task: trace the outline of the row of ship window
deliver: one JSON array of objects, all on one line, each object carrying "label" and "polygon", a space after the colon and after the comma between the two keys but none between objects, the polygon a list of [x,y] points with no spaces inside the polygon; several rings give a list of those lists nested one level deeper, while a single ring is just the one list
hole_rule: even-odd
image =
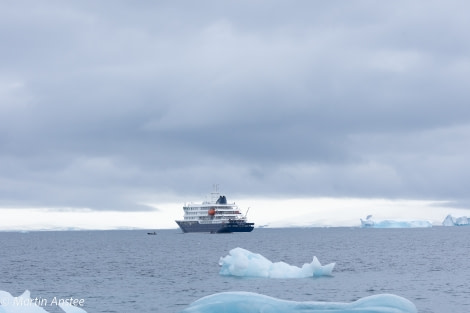
[{"label": "row of ship window", "polygon": [[211,217],[207,216],[204,216],[200,217],[185,217],[185,220],[200,220],[204,219],[208,220],[215,219],[227,219],[227,216],[217,216]]},{"label": "row of ship window", "polygon": [[[197,215],[204,216],[208,213],[206,212],[187,212],[184,214],[189,215]],[[238,212],[236,211],[232,211],[228,212],[224,211],[223,214],[224,215],[238,214]],[[219,212],[216,213],[220,214]]]},{"label": "row of ship window", "polygon": [[184,207],[185,212],[186,211],[191,210],[199,210],[203,211],[201,210],[217,209],[232,209],[232,207],[208,207],[210,208],[204,207],[205,208],[197,207]]}]

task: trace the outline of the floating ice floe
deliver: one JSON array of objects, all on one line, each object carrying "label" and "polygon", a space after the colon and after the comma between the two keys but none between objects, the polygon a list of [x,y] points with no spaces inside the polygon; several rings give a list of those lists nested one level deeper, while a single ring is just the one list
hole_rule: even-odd
[{"label": "floating ice floe", "polygon": [[442,223],[443,226],[466,226],[470,225],[469,220],[470,219],[465,216],[455,218],[451,215],[448,215],[444,220]]},{"label": "floating ice floe", "polygon": [[378,313],[417,313],[416,307],[413,303],[406,299],[392,294],[382,294],[365,297],[351,303],[325,302],[300,302],[283,300],[259,294],[246,292],[223,292],[204,297],[194,302],[180,313],[237,313],[241,312],[246,313],[316,313]]},{"label": "floating ice floe", "polygon": [[372,216],[370,215],[368,216],[367,216],[366,220],[361,219],[361,227],[364,228],[421,228],[432,227],[432,224],[428,221],[421,220],[415,221],[401,221],[385,220],[377,222],[372,220]]},{"label": "floating ice floe", "polygon": [[220,275],[233,276],[259,277],[274,278],[302,278],[324,276],[331,276],[335,263],[332,263],[322,266],[316,257],[314,256],[312,262],[304,264],[301,268],[282,262],[278,262],[274,263],[259,254],[254,253],[239,247],[238,247],[231,250],[227,256],[220,258],[219,263],[221,267],[220,271]]},{"label": "floating ice floe", "polygon": [[78,307],[72,305],[68,302],[61,299],[54,303],[52,299],[49,303],[46,299],[40,298],[39,300],[38,298],[32,299],[30,296],[30,292],[27,290],[21,295],[17,297],[13,297],[10,293],[0,290],[0,313],[49,313],[37,303],[47,306],[57,305],[66,313],[87,313],[86,311]]}]

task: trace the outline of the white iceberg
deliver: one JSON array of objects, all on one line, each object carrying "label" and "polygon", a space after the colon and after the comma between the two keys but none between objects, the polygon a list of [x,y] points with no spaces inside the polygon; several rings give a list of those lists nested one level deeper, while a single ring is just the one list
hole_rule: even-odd
[{"label": "white iceberg", "polygon": [[442,223],[443,226],[466,226],[470,224],[469,222],[469,218],[468,218],[465,216],[454,218],[452,215],[448,215],[444,220]]},{"label": "white iceberg", "polygon": [[261,277],[270,278],[302,278],[324,276],[331,276],[335,263],[332,263],[322,266],[316,257],[314,256],[312,262],[304,264],[301,268],[282,262],[278,262],[274,263],[259,254],[254,253],[239,247],[238,247],[231,250],[227,256],[220,258],[219,263],[221,267],[219,274],[229,276]]},{"label": "white iceberg", "polygon": [[361,227],[366,228],[373,227],[375,223],[371,218],[372,218],[372,215],[368,215],[366,219],[366,220],[359,219],[361,220]]},{"label": "white iceberg", "polygon": [[316,313],[367,313],[417,313],[416,307],[413,303],[406,299],[392,294],[383,294],[365,297],[351,303],[325,302],[300,302],[283,300],[259,294],[246,292],[223,292],[204,297],[194,302],[180,313],[237,313],[241,312],[246,313]]},{"label": "white iceberg", "polygon": [[403,221],[385,220],[377,222],[372,219],[372,215],[368,215],[366,220],[361,219],[361,228],[421,228],[432,227],[432,224],[428,221],[421,220],[413,221]]},{"label": "white iceberg", "polygon": [[[50,306],[53,304],[45,299],[41,298],[31,298],[29,290],[27,290],[21,295],[17,297],[13,297],[10,293],[0,290],[0,313],[49,313],[45,309],[38,304],[48,305]],[[56,304],[66,313],[87,313],[86,311],[78,307],[74,306],[69,303],[65,301],[60,301]]]}]

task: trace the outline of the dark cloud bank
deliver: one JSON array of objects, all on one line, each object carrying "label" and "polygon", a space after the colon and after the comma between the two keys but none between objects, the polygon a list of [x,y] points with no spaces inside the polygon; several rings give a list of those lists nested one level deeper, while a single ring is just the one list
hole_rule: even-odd
[{"label": "dark cloud bank", "polygon": [[464,1],[397,1],[390,3],[365,1],[291,2],[220,2],[203,1],[198,3],[101,1],[58,2],[8,1],[0,4],[0,198],[0,206],[80,207],[127,210],[143,209],[142,203],[173,200],[182,202],[209,191],[213,183],[220,183],[225,191],[241,196],[286,196],[373,197],[448,200],[463,206],[468,203],[470,118],[470,58],[467,14],[470,4]]}]

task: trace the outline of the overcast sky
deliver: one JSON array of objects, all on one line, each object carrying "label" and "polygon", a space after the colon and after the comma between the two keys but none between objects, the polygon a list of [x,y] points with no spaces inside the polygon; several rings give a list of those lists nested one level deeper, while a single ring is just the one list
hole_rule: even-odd
[{"label": "overcast sky", "polygon": [[0,1],[0,207],[87,208],[94,210],[146,210],[145,203],[185,202],[210,192],[217,182],[230,198],[344,197],[452,201],[455,207],[470,208],[470,36],[470,3],[466,1],[112,1],[7,1]]}]

